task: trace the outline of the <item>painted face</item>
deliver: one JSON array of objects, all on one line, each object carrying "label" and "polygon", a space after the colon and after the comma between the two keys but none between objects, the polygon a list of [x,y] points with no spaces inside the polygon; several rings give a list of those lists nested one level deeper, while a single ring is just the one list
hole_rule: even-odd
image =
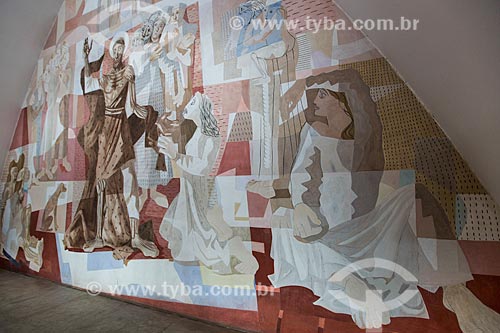
[{"label": "painted face", "polygon": [[183,117],[186,119],[194,119],[198,117],[200,112],[200,95],[197,93],[189,102],[186,106],[183,112]]},{"label": "painted face", "polygon": [[123,58],[124,46],[123,44],[119,43],[115,43],[113,46],[113,57],[114,63],[115,65],[121,63]]},{"label": "painted face", "polygon": [[351,119],[345,110],[345,106],[336,98],[332,95],[325,89],[320,89],[314,101],[315,116],[328,117],[330,127],[333,127],[341,131],[347,127],[351,123]]},{"label": "painted face", "polygon": [[171,18],[173,22],[178,22],[179,20],[180,11],[178,7],[177,9],[174,10],[172,14]]},{"label": "painted face", "polygon": [[151,23],[146,21],[142,27],[141,32],[142,39],[144,42],[148,42],[151,37],[152,31],[153,31],[153,27]]},{"label": "painted face", "polygon": [[151,38],[152,42],[157,42],[160,40],[163,30],[165,26],[164,22],[161,20],[157,20],[154,24],[154,26]]}]

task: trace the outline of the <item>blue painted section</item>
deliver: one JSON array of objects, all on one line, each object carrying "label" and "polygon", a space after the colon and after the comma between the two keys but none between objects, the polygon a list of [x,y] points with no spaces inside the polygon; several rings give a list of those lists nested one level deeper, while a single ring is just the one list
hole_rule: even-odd
[{"label": "blue painted section", "polygon": [[463,229],[466,224],[467,220],[467,210],[464,201],[458,196],[456,196],[455,213],[455,234],[458,239],[462,235]]},{"label": "blue painted section", "polygon": [[72,277],[69,263],[67,263],[63,262],[61,253],[65,250],[60,246],[63,236],[64,238],[64,234],[60,233],[56,233],[55,235],[56,237],[56,241],[58,257],[60,271],[61,277],[61,281],[62,283],[72,285]]},{"label": "blue painted section", "polygon": [[21,266],[19,262],[14,259],[16,258],[11,257],[4,249],[2,252],[5,257],[7,257],[7,258],[16,268],[20,268]]},{"label": "blue painted section", "polygon": [[[245,45],[245,42],[249,39],[257,36],[262,33],[262,30],[252,24],[252,20],[261,15],[264,10],[256,10],[249,7],[248,3],[244,3],[240,6],[238,15],[241,17],[243,24],[241,28],[236,51],[237,56],[241,56],[255,51],[259,49],[273,44],[282,40],[281,34],[281,30],[276,26],[264,41],[256,43],[252,43],[249,45]],[[266,20],[275,22],[275,24],[279,24],[283,19],[280,9],[281,5],[281,2],[277,2],[268,6],[264,16]],[[250,30],[250,34],[246,32]]]},{"label": "blue painted section", "polygon": [[415,173],[415,171],[413,170],[401,170],[400,173],[400,187],[403,187],[407,185],[414,184],[416,180]]},{"label": "blue painted section", "polygon": [[248,182],[256,178],[254,177],[256,176],[235,176],[235,189],[238,191],[246,192],[246,188],[248,184]]},{"label": "blue painted section", "polygon": [[124,268],[123,260],[118,260],[114,259],[111,251],[105,251],[103,252],[95,252],[87,254],[87,270],[90,271],[108,270],[113,269],[120,269]]},{"label": "blue painted section", "polygon": [[[229,288],[222,288],[203,285],[201,275],[200,268],[197,266],[191,266],[175,263],[174,266],[181,280],[187,288],[191,288],[191,292],[189,295],[193,303],[197,305],[246,310],[251,311],[257,311],[257,300],[255,290],[242,292],[240,291],[232,292],[233,295],[225,295]],[[213,291],[220,294],[218,295],[214,295]],[[238,295],[238,293],[242,293],[244,295]]]}]

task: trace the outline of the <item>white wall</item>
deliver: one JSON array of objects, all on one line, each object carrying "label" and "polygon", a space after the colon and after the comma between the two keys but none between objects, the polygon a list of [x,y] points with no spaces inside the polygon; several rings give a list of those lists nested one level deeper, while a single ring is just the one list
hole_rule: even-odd
[{"label": "white wall", "polygon": [[3,169],[5,157],[10,146],[14,130],[18,119],[20,108],[24,98],[37,61],[63,0],[0,0],[0,113],[1,117],[0,124],[0,165]]},{"label": "white wall", "polygon": [[352,19],[383,18],[398,19],[402,16],[420,19],[418,30],[409,32],[365,31],[367,35],[381,51],[409,85],[442,127],[491,195],[500,204],[500,0],[334,0]]}]

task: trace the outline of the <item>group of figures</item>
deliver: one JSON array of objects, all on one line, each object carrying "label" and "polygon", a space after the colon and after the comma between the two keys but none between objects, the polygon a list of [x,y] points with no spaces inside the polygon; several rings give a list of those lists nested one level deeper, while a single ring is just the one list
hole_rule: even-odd
[{"label": "group of figures", "polygon": [[[252,67],[249,85],[264,96],[258,103],[262,112],[250,112],[253,135],[251,171],[245,190],[271,202],[272,212],[269,222],[272,233],[271,254],[275,272],[268,277],[274,287],[300,286],[309,289],[320,298],[314,303],[332,312],[349,314],[360,328],[375,328],[389,323],[391,317],[430,317],[418,287],[434,292],[443,286],[445,307],[455,312],[464,332],[491,331],[500,324],[499,315],[482,304],[464,285],[473,278],[449,220],[439,202],[423,184],[408,182],[387,193],[382,191],[382,179],[392,173],[399,180],[399,171],[387,170],[383,146],[383,125],[370,91],[359,72],[353,69],[336,69],[299,79],[296,69],[299,57],[296,36],[284,28],[255,28],[251,20],[286,19],[286,11],[279,2],[266,3],[259,0],[247,0],[232,10],[243,18],[243,29],[228,32],[219,58],[232,64],[245,63]],[[156,258],[161,251],[152,226],[141,225],[141,215],[148,199],[166,211],[158,228],[160,236],[166,241],[174,261],[182,265],[198,264],[219,275],[254,275],[260,268],[245,237],[226,221],[223,199],[225,189],[219,183],[217,168],[226,141],[213,100],[201,89],[193,89],[193,66],[199,26],[187,21],[186,4],[150,13],[138,30],[117,32],[102,45],[110,53],[98,55],[92,35],[83,40],[83,67],[75,81],[68,69],[70,51],[64,42],[59,45],[28,100],[29,124],[44,124],[42,132],[34,125],[35,160],[26,162],[24,155],[10,163],[2,200],[2,252],[14,261],[20,247],[33,270],[39,270],[42,265],[43,240],[30,235],[31,207],[25,195],[29,188],[55,179],[60,168],[72,172],[67,152],[70,135],[68,109],[71,80],[79,83],[89,115],[75,136],[86,158],[85,184],[71,220],[64,228],[64,250],[91,252],[102,249],[111,250],[115,259],[126,261],[139,250],[145,257]],[[42,230],[57,230],[55,212],[59,198],[68,189],[60,184],[49,200],[42,221]],[[433,258],[419,240],[417,215],[431,219],[435,237]],[[390,270],[358,267],[357,262],[375,258],[387,261],[410,272],[415,281],[407,281]],[[380,306],[405,290],[415,291],[415,297],[395,308]],[[368,302],[361,308],[344,299],[362,299],[371,291],[378,291],[382,302]],[[180,180],[180,188],[172,200],[159,189],[169,185],[174,178]],[[356,267],[356,272],[339,282],[334,276],[345,267]],[[34,164],[34,175],[24,171],[29,163]]]},{"label": "group of figures", "polygon": [[17,257],[19,249],[22,249],[31,269],[35,271],[39,271],[43,263],[42,255],[44,244],[43,239],[38,239],[30,234],[31,214],[31,206],[25,204],[25,194],[24,187],[26,174],[26,170],[24,164],[25,157],[22,153],[17,161],[13,161],[9,164],[8,171],[7,181],[4,188],[1,204],[0,215],[0,224],[2,232],[0,242],[0,252],[13,259]]}]

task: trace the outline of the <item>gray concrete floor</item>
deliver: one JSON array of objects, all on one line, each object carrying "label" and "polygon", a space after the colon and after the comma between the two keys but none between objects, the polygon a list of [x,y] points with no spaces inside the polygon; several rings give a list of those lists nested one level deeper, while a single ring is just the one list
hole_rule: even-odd
[{"label": "gray concrete floor", "polygon": [[144,332],[163,332],[172,333],[195,332],[222,333],[236,331],[152,309],[101,296],[92,297],[85,292],[56,284],[47,280],[27,276],[0,269],[0,332]]}]

